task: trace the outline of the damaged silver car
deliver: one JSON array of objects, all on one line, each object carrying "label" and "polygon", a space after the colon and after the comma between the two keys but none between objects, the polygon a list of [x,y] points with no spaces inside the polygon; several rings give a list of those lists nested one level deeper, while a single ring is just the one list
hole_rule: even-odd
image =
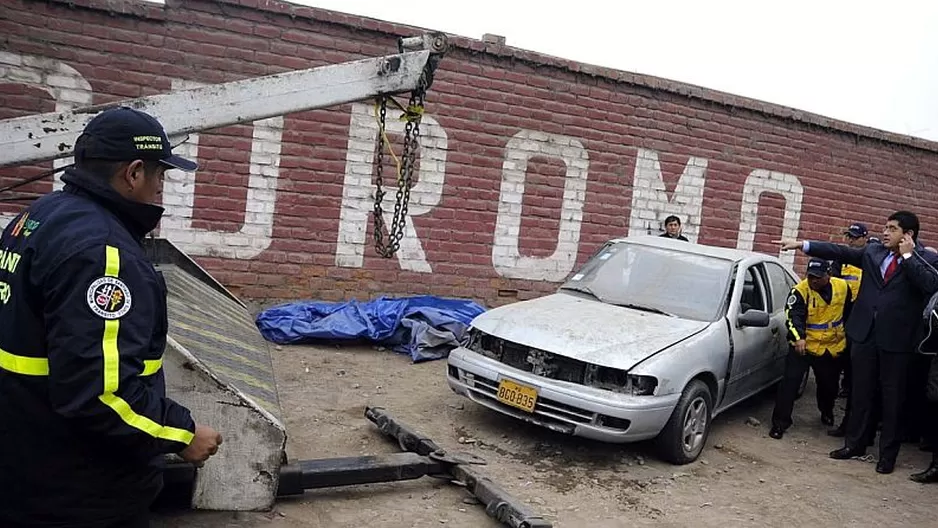
[{"label": "damaged silver car", "polygon": [[453,350],[448,357],[448,382],[453,391],[489,408],[560,432],[607,442],[623,443],[655,438],[663,459],[676,464],[690,463],[702,453],[714,416],[780,381],[787,352],[784,303],[799,278],[775,257],[759,253],[702,245],[652,236],[638,236],[609,241],[553,294],[494,308],[473,320],[467,345]]}]

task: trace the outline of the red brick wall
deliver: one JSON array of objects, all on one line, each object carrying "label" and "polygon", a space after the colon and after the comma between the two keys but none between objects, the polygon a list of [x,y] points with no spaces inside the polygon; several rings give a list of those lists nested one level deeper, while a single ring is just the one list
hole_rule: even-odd
[{"label": "red brick wall", "polygon": [[[427,101],[431,147],[437,158],[425,174],[422,208],[409,220],[420,243],[401,260],[377,257],[368,221],[364,250],[339,234],[355,117],[352,105],[287,115],[264,125],[269,132],[255,142],[258,127],[247,124],[201,133],[197,143],[200,164],[189,209],[181,186],[166,189],[167,210],[177,221],[160,232],[177,241],[224,284],[249,299],[360,299],[382,294],[430,294],[467,297],[492,305],[551,291],[572,266],[581,264],[604,240],[634,232],[658,232],[667,213],[682,215],[688,235],[703,243],[777,252],[769,241],[785,234],[826,239],[834,237],[852,220],[866,221],[875,232],[893,209],[907,208],[921,214],[924,240],[936,240],[938,145],[697,87],[570,62],[502,46],[457,37],[454,49],[444,58]],[[263,0],[168,1],[166,6],[115,0],[5,0],[0,13],[0,119],[92,102],[98,103],[168,92],[178,82],[214,83],[394,53],[397,36],[419,34],[419,30],[368,19]],[[274,169],[257,183],[269,191],[249,192],[253,144],[260,152],[278,136],[279,154],[256,162]],[[0,170],[0,184],[34,172],[48,164]],[[41,193],[52,189],[51,178],[27,189]],[[666,191],[656,191],[656,158]],[[510,228],[520,203],[520,228]],[[524,195],[515,181],[525,174]],[[8,214],[18,206],[0,203]]]}]

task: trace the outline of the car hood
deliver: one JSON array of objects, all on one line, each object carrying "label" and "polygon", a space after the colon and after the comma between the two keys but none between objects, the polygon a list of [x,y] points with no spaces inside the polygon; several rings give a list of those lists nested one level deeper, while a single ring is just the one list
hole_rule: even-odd
[{"label": "car hood", "polygon": [[557,293],[532,300],[517,302],[492,309],[475,318],[471,325],[481,331],[505,340],[597,365],[627,370],[655,353],[705,329],[710,323],[673,317],[612,305],[570,294]]}]

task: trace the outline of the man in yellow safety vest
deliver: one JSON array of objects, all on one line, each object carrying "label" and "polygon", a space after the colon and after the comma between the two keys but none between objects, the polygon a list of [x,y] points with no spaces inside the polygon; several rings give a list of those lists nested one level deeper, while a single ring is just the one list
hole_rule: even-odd
[{"label": "man in yellow safety vest", "polygon": [[838,356],[846,350],[847,343],[844,327],[844,320],[848,314],[854,298],[846,280],[830,276],[830,263],[821,259],[810,259],[807,268],[807,277],[795,286],[788,297],[786,309],[788,336],[791,346],[786,362],[785,373],[777,394],[770,433],[771,438],[780,439],[792,424],[792,412],[798,389],[808,367],[813,370],[817,386],[817,405],[821,415],[821,421],[826,425],[834,425],[833,410],[837,394],[838,374]]}]

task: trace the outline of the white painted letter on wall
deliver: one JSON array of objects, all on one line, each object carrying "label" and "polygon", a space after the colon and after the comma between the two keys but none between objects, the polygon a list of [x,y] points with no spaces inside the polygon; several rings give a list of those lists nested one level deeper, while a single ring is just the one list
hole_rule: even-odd
[{"label": "white painted letter on wall", "polygon": [[[589,164],[588,152],[579,140],[568,137],[523,129],[510,139],[506,146],[493,248],[492,259],[496,272],[503,277],[535,280],[554,281],[563,280],[575,265],[579,243]],[[566,166],[565,182],[561,208],[557,245],[553,254],[545,258],[521,256],[519,247],[522,207],[528,161],[534,156],[544,156],[562,160]]]},{"label": "white painted letter on wall", "polygon": [[[785,206],[781,239],[798,239],[804,189],[798,178],[794,175],[761,169],[756,169],[751,172],[747,179],[743,190],[737,248],[750,251],[753,249],[758,220],[758,208],[760,196],[767,192],[781,195],[785,200]],[[794,252],[782,252],[778,255],[780,259],[789,266],[794,266]]]},{"label": "white painted letter on wall", "polygon": [[664,227],[664,220],[670,215],[676,215],[681,218],[683,230],[682,234],[692,242],[696,242],[699,234],[703,197],[708,160],[690,156],[671,198],[669,198],[656,151],[639,148],[635,166],[629,228],[629,235],[637,235],[646,234],[651,230],[653,234]]},{"label": "white painted letter on wall", "polygon": [[[89,82],[74,68],[58,60],[29,55],[0,51],[0,82],[17,83],[44,90],[55,100],[55,112],[64,112],[77,107],[90,106],[93,101],[93,92]],[[59,168],[73,163],[73,157],[54,159],[53,168]],[[4,228],[16,215],[8,213],[0,214],[0,229]],[[53,190],[59,190],[65,186],[57,175],[53,180]]]},{"label": "white painted letter on wall", "polygon": [[[165,211],[160,228],[160,236],[170,239],[186,252],[193,255],[214,256],[243,259],[254,258],[271,245],[284,120],[282,116],[254,121],[253,138],[250,159],[249,177],[244,220],[241,228],[237,233],[220,232],[192,227],[192,221],[195,191],[195,173],[172,170],[166,172],[163,189],[163,204]],[[199,135],[193,132],[187,141],[175,149],[174,153],[192,159],[197,159]],[[189,81],[174,79],[172,83],[172,91],[196,88],[204,84]]]},{"label": "white painted letter on wall", "polygon": [[[335,262],[338,267],[363,267],[367,228],[374,206],[374,186],[372,180],[378,127],[372,105],[352,104],[346,165]],[[433,272],[413,224],[412,217],[428,213],[441,201],[444,181],[448,143],[447,134],[435,119],[425,114],[420,121],[419,176],[411,188],[405,227],[399,249],[396,253],[401,269],[427,273]],[[391,229],[397,187],[383,185],[386,192],[382,205],[385,224]],[[383,183],[397,182],[396,164],[386,149],[384,158]],[[390,117],[397,112],[389,112],[385,127],[387,133],[403,134],[405,123]],[[393,145],[395,155],[401,156],[400,145]]]}]

